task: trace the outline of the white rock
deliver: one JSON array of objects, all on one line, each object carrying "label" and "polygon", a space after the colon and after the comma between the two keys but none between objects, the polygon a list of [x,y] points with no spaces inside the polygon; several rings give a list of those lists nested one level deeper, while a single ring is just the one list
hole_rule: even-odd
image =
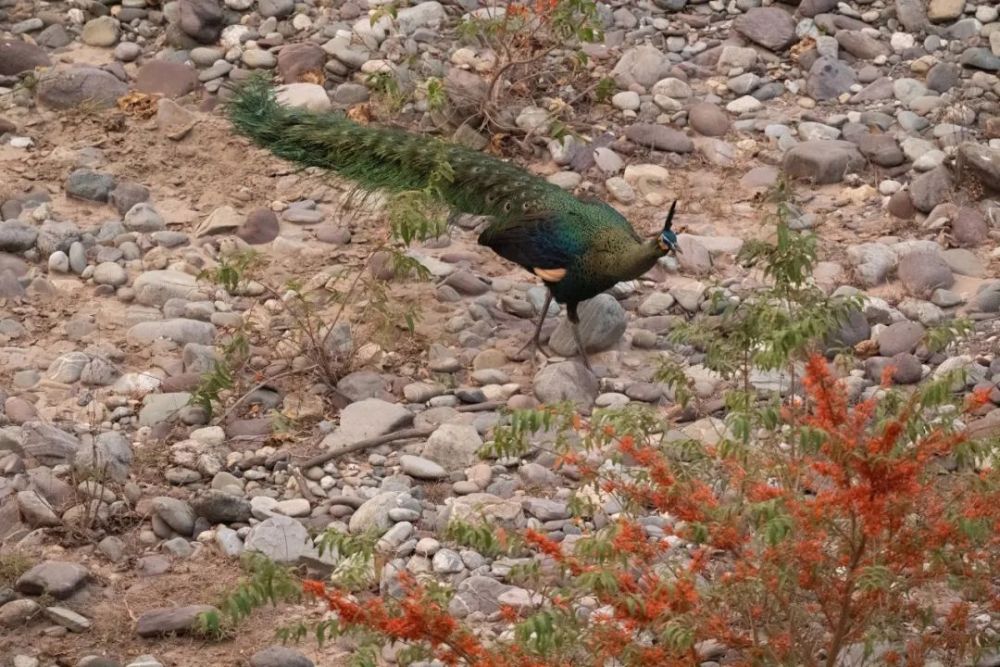
[{"label": "white rock", "polygon": [[736,99],[726,105],[727,111],[737,114],[747,113],[758,110],[763,106],[761,102],[755,98],[749,95],[744,96]]},{"label": "white rock", "polygon": [[276,100],[281,106],[292,108],[300,108],[311,111],[322,112],[331,110],[332,104],[326,91],[321,85],[310,83],[297,82],[280,86],[276,90]]}]

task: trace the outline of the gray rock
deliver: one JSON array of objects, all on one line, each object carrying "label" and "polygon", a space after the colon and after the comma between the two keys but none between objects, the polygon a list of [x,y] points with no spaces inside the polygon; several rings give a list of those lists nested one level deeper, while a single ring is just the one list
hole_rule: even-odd
[{"label": "gray rock", "polygon": [[859,311],[851,311],[846,318],[833,329],[828,337],[828,346],[838,348],[852,348],[859,343],[869,338],[871,334],[871,328],[864,314]]},{"label": "gray rock", "polygon": [[100,471],[114,481],[124,483],[127,479],[130,465],[133,459],[133,452],[129,442],[122,433],[115,431],[109,431],[96,436],[92,444],[78,448],[74,461],[74,468],[81,473],[92,473],[96,471]]},{"label": "gray rock", "polygon": [[993,148],[972,142],[964,142],[959,146],[957,160],[959,169],[969,176],[978,181],[981,186],[988,192],[1000,194],[1000,149]]},{"label": "gray rock", "polygon": [[175,419],[180,411],[189,405],[191,394],[184,392],[171,392],[173,393],[151,394],[144,397],[143,405],[139,413],[139,424],[143,426],[152,426]]},{"label": "gray rock", "polygon": [[924,0],[895,0],[895,9],[896,17],[907,31],[913,33],[920,33],[927,29],[928,23]]},{"label": "gray rock", "polygon": [[221,553],[226,556],[232,558],[237,558],[241,556],[245,549],[243,541],[239,536],[237,532],[226,526],[218,526],[215,532],[215,541]]},{"label": "gray rock", "polygon": [[864,60],[872,60],[879,56],[888,57],[891,51],[888,45],[860,30],[840,30],[834,35],[841,48],[857,58]]},{"label": "gray rock", "polygon": [[862,154],[877,165],[884,167],[895,167],[905,162],[905,157],[899,145],[893,137],[887,134],[864,134],[857,143]]},{"label": "gray rock", "polygon": [[46,374],[48,378],[56,382],[67,384],[78,381],[84,367],[89,361],[89,357],[85,354],[81,352],[69,352],[54,359],[48,369]]},{"label": "gray rock", "polygon": [[802,0],[798,7],[797,11],[802,17],[811,18],[821,14],[828,13],[838,6],[838,0]]},{"label": "gray rock", "polygon": [[132,286],[136,293],[136,300],[143,305],[154,306],[161,306],[171,299],[175,298],[193,300],[198,292],[197,282],[195,276],[184,272],[169,270],[146,271],[136,278]]},{"label": "gray rock", "polygon": [[[42,254],[50,254],[60,251],[64,253],[69,251],[71,245],[80,239],[80,230],[73,222],[45,221],[40,227],[36,245]],[[67,266],[69,261],[67,256]]]},{"label": "gray rock", "polygon": [[554,403],[566,400],[573,401],[580,409],[589,409],[593,404],[599,392],[598,379],[578,361],[567,361],[546,366],[536,375],[533,385],[534,392],[537,399],[543,403]]},{"label": "gray rock", "polygon": [[224,25],[225,18],[219,0],[178,0],[178,26],[183,33],[202,44],[212,44],[217,40]]},{"label": "gray rock", "polygon": [[1000,72],[1000,56],[995,55],[989,48],[981,47],[966,48],[962,54],[960,60],[961,64],[966,67],[983,70],[991,72]]},{"label": "gray rock", "polygon": [[325,437],[322,444],[325,448],[337,449],[367,439],[387,434],[412,424],[414,414],[402,406],[374,398],[368,398],[351,404],[342,410],[340,416],[340,424],[336,431]]},{"label": "gray rock", "polygon": [[893,368],[893,381],[899,384],[914,384],[920,381],[922,377],[922,366],[918,358],[912,354],[904,352],[893,356],[889,363]]},{"label": "gray rock", "polygon": [[166,229],[166,224],[163,218],[149,202],[141,202],[134,205],[125,215],[123,221],[126,228],[132,231],[147,233],[158,231]]},{"label": "gray rock", "polygon": [[523,501],[524,509],[530,514],[542,521],[549,521],[569,518],[570,514],[568,506],[564,501],[539,498],[528,498]]},{"label": "gray rock", "polygon": [[650,88],[658,81],[666,76],[672,66],[668,56],[649,44],[628,49],[624,52],[612,71],[612,76],[621,89],[627,88],[632,85],[637,84],[646,88]]},{"label": "gray rock", "polygon": [[151,637],[186,634],[194,630],[197,626],[199,616],[204,613],[219,613],[217,609],[210,605],[191,605],[182,607],[154,609],[146,612],[139,616],[136,625],[136,632],[141,637]]},{"label": "gray rock", "polygon": [[160,496],[152,499],[152,509],[155,515],[177,534],[184,537],[189,537],[193,534],[196,515],[192,507],[185,501],[165,496]]},{"label": "gray rock", "polygon": [[65,252],[61,251],[52,252],[49,257],[48,264],[49,273],[69,273],[69,259]]},{"label": "gray rock", "polygon": [[781,51],[791,45],[796,39],[796,21],[789,13],[777,6],[770,7],[753,7],[734,21],[733,28],[751,41],[773,51]]},{"label": "gray rock", "polygon": [[471,296],[476,296],[484,294],[490,290],[489,283],[467,270],[458,270],[448,276],[443,284],[449,285],[461,294]]},{"label": "gray rock", "polygon": [[922,339],[925,332],[924,327],[919,323],[907,321],[901,321],[892,324],[885,328],[878,336],[879,351],[882,356],[891,357],[904,352],[912,352]]},{"label": "gray rock", "polygon": [[31,489],[17,492],[16,497],[17,504],[23,521],[33,528],[55,526],[61,525],[61,521],[49,503],[35,491]]},{"label": "gray rock", "polygon": [[127,282],[128,278],[126,271],[117,262],[101,262],[95,267],[92,278],[96,284],[100,285],[104,284],[116,287],[122,286]]},{"label": "gray rock", "polygon": [[859,171],[865,167],[865,160],[855,145],[847,141],[835,140],[815,140],[798,143],[786,152],[783,159],[782,168],[791,177],[809,179],[818,184],[827,184],[840,182],[847,173]]},{"label": "gray rock", "polygon": [[986,274],[986,268],[978,257],[972,252],[963,248],[952,248],[941,253],[941,257],[950,269],[952,271],[961,275],[976,277],[984,277]]},{"label": "gray rock", "polygon": [[67,598],[84,585],[89,575],[88,570],[79,564],[62,561],[47,560],[29,569],[18,578],[15,585],[15,589],[23,594],[35,596],[46,594],[60,600]]},{"label": "gray rock", "polygon": [[971,310],[985,313],[1000,312],[1000,280],[985,282],[977,288],[976,293],[970,303]]},{"label": "gray rock", "polygon": [[283,18],[289,16],[294,12],[295,6],[294,0],[260,0],[258,3],[258,11],[260,15],[266,18],[270,17]]},{"label": "gray rock", "polygon": [[432,558],[432,568],[435,573],[442,574],[453,574],[464,571],[465,567],[463,561],[458,553],[450,549],[441,549],[436,552]]},{"label": "gray rock", "polygon": [[[604,293],[580,304],[578,308],[579,321],[579,331],[582,342],[588,352],[599,352],[613,347],[622,337],[626,329],[626,318],[624,310],[615,298],[609,294]],[[577,346],[572,331],[572,326],[568,318],[561,321],[551,336],[549,344],[554,351],[563,356],[568,356],[577,353]]]},{"label": "gray rock", "polygon": [[0,251],[5,252],[19,253],[33,248],[38,237],[38,230],[27,224],[17,220],[12,220],[5,222],[0,222]]},{"label": "gray rock", "polygon": [[922,298],[928,298],[935,289],[952,287],[954,280],[951,269],[939,253],[921,252],[912,252],[901,257],[898,266],[898,274],[903,285],[910,294]]},{"label": "gray rock", "polygon": [[118,181],[115,187],[109,194],[108,201],[117,211],[121,215],[125,215],[131,208],[137,204],[148,200],[150,194],[148,188],[140,184],[129,181]]},{"label": "gray rock", "polygon": [[464,618],[475,612],[487,615],[494,614],[500,610],[500,596],[513,588],[492,578],[483,576],[471,576],[459,583],[455,594],[449,603],[448,609],[449,613],[457,618]]},{"label": "gray rock", "polygon": [[[899,311],[909,319],[918,321],[926,326],[936,325],[945,319],[944,313],[938,306],[931,302],[920,299],[910,298],[905,298],[898,306]],[[934,299],[936,295],[951,293],[947,290],[940,289],[934,291],[931,298]]]},{"label": "gray rock", "polygon": [[928,89],[941,93],[947,92],[960,82],[961,70],[956,64],[945,62],[938,62],[927,72],[926,83]]},{"label": "gray rock", "polygon": [[40,81],[38,85],[37,99],[41,104],[57,110],[74,108],[86,103],[101,108],[108,108],[114,106],[119,98],[125,95],[128,90],[127,84],[105,70],[87,66],[76,65],[50,71]]},{"label": "gray rock", "polygon": [[349,524],[349,528],[352,533],[366,533],[371,532],[379,536],[385,533],[393,524],[388,513],[399,505],[400,493],[394,491],[385,491],[364,502],[352,515]]},{"label": "gray rock", "polygon": [[281,646],[271,646],[255,653],[250,659],[250,667],[314,667],[314,663],[308,658],[296,650]]},{"label": "gray rock", "polygon": [[77,198],[94,201],[108,202],[110,192],[116,187],[116,179],[111,175],[94,171],[88,168],[82,167],[73,171],[66,180],[65,187],[67,194]]},{"label": "gray rock", "polygon": [[914,207],[921,212],[928,213],[938,205],[950,199],[952,188],[952,180],[948,169],[942,165],[914,178],[910,185],[909,192]]},{"label": "gray rock", "polygon": [[344,82],[336,87],[331,95],[332,101],[336,104],[343,106],[351,106],[365,102],[370,98],[370,91],[366,86],[351,82]]},{"label": "gray rock", "polygon": [[301,558],[314,558],[319,554],[311,540],[305,527],[296,519],[281,515],[276,515],[266,519],[252,528],[245,539],[245,550],[258,552],[276,562],[283,564],[297,564]]},{"label": "gray rock", "polygon": [[74,632],[84,632],[90,629],[92,625],[90,620],[78,613],[65,607],[55,606],[50,606],[45,609],[46,616],[53,622]]},{"label": "gray rock", "polygon": [[434,461],[427,458],[407,454],[400,457],[400,465],[402,472],[418,479],[424,479],[433,480],[442,479],[448,476],[448,472],[445,468]]},{"label": "gray rock", "polygon": [[213,524],[247,523],[251,516],[251,506],[249,501],[242,497],[214,489],[209,489],[193,498],[191,502],[193,510],[197,516],[202,517]]},{"label": "gray rock", "polygon": [[429,1],[421,2],[415,6],[402,9],[397,12],[396,20],[400,30],[403,34],[411,34],[419,28],[437,26],[447,18],[442,4],[434,0]]},{"label": "gray rock", "polygon": [[824,56],[816,60],[810,68],[806,82],[806,91],[809,96],[819,101],[823,101],[833,99],[844,93],[849,92],[851,86],[855,84],[857,79],[855,72],[850,66],[834,58]]},{"label": "gray rock", "polygon": [[376,398],[387,401],[393,398],[386,388],[387,384],[386,379],[379,374],[372,371],[356,371],[345,376],[338,381],[337,390],[351,401],[360,401],[370,398]]},{"label": "gray rock", "polygon": [[642,146],[649,147],[668,152],[687,153],[694,151],[694,145],[692,140],[682,132],[677,130],[660,125],[640,123],[627,126],[625,133],[626,137],[633,142]]},{"label": "gray rock", "polygon": [[182,318],[175,319],[140,322],[129,329],[125,337],[130,345],[147,346],[160,339],[170,340],[180,345],[194,343],[206,345],[212,343],[215,338],[217,331],[216,326],[208,322]]},{"label": "gray rock", "polygon": [[446,423],[438,427],[428,439],[421,453],[423,457],[443,466],[447,470],[461,469],[472,465],[478,462],[477,452],[483,445],[482,439],[474,426],[467,424]]},{"label": "gray rock", "polygon": [[985,241],[988,235],[989,228],[985,218],[979,210],[968,206],[963,206],[958,209],[951,224],[952,237],[957,245],[961,247],[976,247]]}]

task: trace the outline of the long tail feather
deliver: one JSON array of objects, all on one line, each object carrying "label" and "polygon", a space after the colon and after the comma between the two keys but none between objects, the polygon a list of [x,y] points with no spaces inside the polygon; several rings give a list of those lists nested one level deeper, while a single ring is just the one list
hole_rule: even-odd
[{"label": "long tail feather", "polygon": [[331,170],[367,189],[384,189],[392,191],[418,190],[433,186],[443,201],[458,211],[479,215],[491,215],[502,219],[555,210],[578,203],[570,194],[514,165],[466,148],[436,139],[396,130],[362,126],[337,113],[319,113],[283,107],[277,103],[274,91],[266,79],[256,76],[238,87],[227,104],[228,117],[239,132],[251,138],[256,144],[293,163]]}]

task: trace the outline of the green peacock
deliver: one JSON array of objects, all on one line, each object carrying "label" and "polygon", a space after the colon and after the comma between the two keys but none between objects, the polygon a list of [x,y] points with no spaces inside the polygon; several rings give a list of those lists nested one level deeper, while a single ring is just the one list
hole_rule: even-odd
[{"label": "green peacock", "polygon": [[318,113],[279,105],[268,81],[256,77],[236,88],[226,110],[237,131],[276,155],[297,164],[331,170],[357,183],[362,189],[395,191],[424,190],[443,159],[449,168],[450,178],[434,184],[436,195],[454,211],[492,217],[492,221],[480,234],[477,242],[536,275],[547,286],[547,296],[532,338],[524,345],[538,351],[541,330],[552,300],[565,305],[577,348],[587,369],[591,368],[579,330],[578,305],[621,282],[640,278],[665,254],[677,251],[677,237],[672,228],[676,202],[671,206],[661,233],[651,239],[642,239],[622,214],[600,200],[581,200],[561,188],[514,165],[479,152],[433,138],[400,131],[359,125],[339,113]]}]

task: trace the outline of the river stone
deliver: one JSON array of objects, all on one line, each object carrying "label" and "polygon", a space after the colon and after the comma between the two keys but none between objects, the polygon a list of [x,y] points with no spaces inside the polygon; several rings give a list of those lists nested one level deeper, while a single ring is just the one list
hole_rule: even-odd
[{"label": "river stone", "polygon": [[734,21],[732,28],[751,41],[773,51],[780,51],[791,45],[796,39],[796,21],[789,13],[777,6],[770,7],[753,7]]},{"label": "river stone", "polygon": [[368,398],[353,403],[342,410],[340,414],[340,424],[337,430],[325,437],[322,443],[325,448],[338,449],[361,440],[382,436],[412,424],[414,415],[403,406],[375,398]]},{"label": "river stone", "polygon": [[83,585],[89,576],[88,570],[79,564],[63,561],[47,560],[31,568],[19,577],[15,585],[15,589],[23,594],[36,596],[46,594],[60,600],[67,598]]},{"label": "river stone", "polygon": [[888,325],[878,336],[879,353],[883,356],[891,357],[904,352],[910,352],[917,346],[924,336],[925,330],[921,324],[905,320]]},{"label": "river stone", "polygon": [[[626,318],[625,311],[614,297],[609,294],[604,293],[580,304],[578,308],[580,337],[588,352],[597,352],[609,349],[620,340],[626,329]],[[559,324],[551,336],[549,342],[550,349],[563,356],[569,356],[577,353],[577,346],[572,331],[572,325],[566,317]]]},{"label": "river stone", "polygon": [[900,279],[907,291],[914,296],[921,298],[929,298],[933,290],[950,288],[954,283],[954,279],[951,268],[939,253],[921,252],[913,252],[905,255],[900,259],[897,271]]},{"label": "river stone", "polygon": [[56,110],[70,109],[86,103],[99,108],[109,108],[115,105],[118,99],[128,93],[128,85],[107,71],[93,67],[81,65],[75,65],[66,68],[49,71],[46,76],[41,78],[38,87],[37,99],[42,104]]},{"label": "river stone", "polygon": [[536,374],[533,385],[535,395],[541,403],[555,403],[566,400],[574,402],[580,409],[589,409],[593,404],[599,392],[598,379],[578,361],[567,361],[549,365]]},{"label": "river stone", "polygon": [[430,436],[421,453],[423,457],[442,466],[448,470],[454,470],[463,469],[478,462],[477,452],[483,446],[483,441],[475,427],[469,424],[446,423],[438,427]]},{"label": "river stone", "polygon": [[790,177],[810,179],[817,184],[839,183],[847,173],[860,171],[865,167],[866,161],[856,146],[850,142],[839,140],[814,140],[798,143],[786,152],[781,167]]},{"label": "river stone", "polygon": [[210,605],[190,605],[180,607],[153,609],[140,615],[136,623],[136,632],[141,637],[149,637],[184,634],[193,631],[197,626],[199,616],[204,613],[218,613],[218,609]]}]

